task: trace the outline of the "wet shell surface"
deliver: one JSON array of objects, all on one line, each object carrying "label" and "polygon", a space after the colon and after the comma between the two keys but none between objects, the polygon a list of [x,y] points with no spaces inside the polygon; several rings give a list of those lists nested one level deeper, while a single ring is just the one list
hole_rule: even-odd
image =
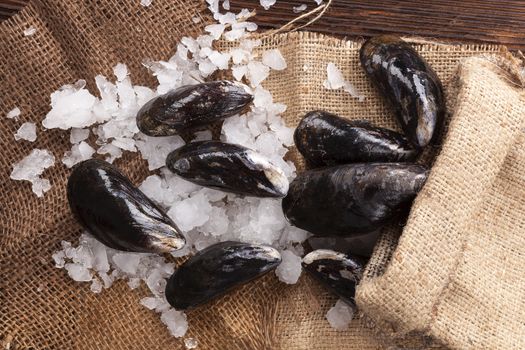
[{"label": "wet shell surface", "polygon": [[218,141],[200,141],[190,143],[170,153],[167,158],[166,164],[171,171],[187,180],[200,185],[234,193],[259,197],[284,197],[288,191],[289,183],[283,171],[271,163],[268,159],[254,151],[242,146]]},{"label": "wet shell surface", "polygon": [[381,93],[391,104],[395,111],[397,119],[405,134],[413,145],[417,147],[424,147],[430,143],[435,142],[443,123],[446,108],[442,85],[437,75],[423,58],[416,52],[412,46],[398,37],[390,35],[382,35],[370,39],[364,43],[360,50],[360,59],[362,67]]},{"label": "wet shell surface", "polygon": [[319,249],[309,253],[303,258],[302,263],[303,269],[342,299],[349,304],[355,305],[354,299],[356,286],[362,277],[365,261],[358,257],[326,249]]},{"label": "wet shell surface", "polygon": [[376,230],[409,209],[411,203],[427,179],[427,169],[420,165],[404,163],[356,163],[306,171],[300,174],[292,181],[287,195],[282,202],[283,211],[289,222],[293,225],[317,235],[354,236]]},{"label": "wet shell surface", "polygon": [[131,183],[129,179],[122,175],[115,166],[102,160],[90,159],[76,165],[73,169],[67,184],[67,195],[70,207],[76,220],[90,233],[97,239],[108,247],[124,251],[138,252],[161,253],[171,252],[182,248],[185,244],[185,239],[173,221],[145,195]]},{"label": "wet shell surface", "polygon": [[137,125],[140,131],[149,136],[167,136],[177,134],[185,130],[203,127],[241,112],[252,102],[253,97],[243,84],[227,81],[215,81],[193,85],[186,85],[170,91],[149,101],[139,111],[137,115]]},{"label": "wet shell surface", "polygon": [[307,113],[296,128],[294,135],[294,139],[296,147],[310,165],[315,166],[331,165],[362,162],[407,162],[415,160],[419,152],[415,149],[403,135],[388,129],[373,126],[365,120],[351,121],[322,110]]},{"label": "wet shell surface", "polygon": [[237,286],[248,282],[276,268],[281,261],[280,253],[274,248],[268,246],[228,241],[212,245],[202,250],[182,264],[168,280],[165,293],[167,300],[175,309],[183,310],[203,304],[229,291]]}]

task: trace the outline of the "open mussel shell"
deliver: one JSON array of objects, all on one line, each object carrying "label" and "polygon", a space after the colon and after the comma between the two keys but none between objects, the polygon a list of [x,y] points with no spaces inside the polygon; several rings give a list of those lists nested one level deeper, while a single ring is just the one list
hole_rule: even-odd
[{"label": "open mussel shell", "polygon": [[419,152],[409,142],[403,135],[388,129],[373,126],[365,120],[351,121],[325,111],[320,110],[310,112],[305,115],[295,130],[294,139],[296,147],[310,165],[315,166],[331,165],[362,162],[406,162],[415,160]]},{"label": "open mussel shell", "polygon": [[227,81],[215,81],[193,85],[186,85],[170,91],[147,102],[138,112],[136,122],[140,131],[149,136],[167,136],[177,134],[185,130],[201,127],[234,115],[243,111],[252,101],[253,97],[243,84]]},{"label": "open mussel shell", "polygon": [[342,299],[349,304],[355,305],[354,299],[356,286],[362,277],[365,264],[365,261],[359,257],[326,249],[319,249],[309,253],[303,258],[302,263],[303,269]]},{"label": "open mussel shell", "polygon": [[413,200],[427,179],[427,169],[420,165],[404,163],[356,163],[306,171],[300,174],[292,181],[287,195],[282,202],[283,211],[290,224],[317,235],[354,236],[373,231],[384,225],[400,214],[408,210]]},{"label": "open mussel shell", "polygon": [[281,261],[280,253],[275,249],[268,246],[227,241],[212,245],[202,250],[182,264],[168,280],[165,293],[167,300],[175,309],[184,310],[207,302],[227,292],[235,287],[250,281],[276,268]]},{"label": "open mussel shell", "polygon": [[171,171],[187,180],[200,185],[234,193],[259,197],[282,197],[286,195],[289,185],[287,178],[282,170],[273,164],[263,156],[254,151],[242,146],[218,141],[199,141],[190,143],[170,153],[167,158],[166,164]]},{"label": "open mussel shell", "polygon": [[364,43],[360,50],[360,58],[361,64],[367,74],[378,88],[380,92],[391,104],[395,111],[397,119],[410,142],[417,147],[423,147],[436,140],[443,122],[446,109],[442,85],[437,75],[423,58],[416,52],[412,46],[398,37],[390,35],[381,35],[370,39]]},{"label": "open mussel shell", "polygon": [[173,221],[144,194],[137,188],[111,164],[101,160],[92,159],[81,162],[74,167],[68,181],[67,188],[67,195],[70,207],[76,220],[99,241],[111,248],[124,251],[159,253],[171,252],[182,248],[185,244],[185,239]]}]

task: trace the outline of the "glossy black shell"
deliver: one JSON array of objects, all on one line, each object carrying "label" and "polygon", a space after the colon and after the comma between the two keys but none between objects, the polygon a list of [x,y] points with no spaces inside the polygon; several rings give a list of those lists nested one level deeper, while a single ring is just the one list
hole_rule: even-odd
[{"label": "glossy black shell", "polygon": [[359,257],[330,250],[320,249],[311,252],[303,258],[302,265],[305,271],[324,285],[347,303],[355,305],[354,299],[356,286],[362,277],[365,265],[365,261]]},{"label": "glossy black shell", "polygon": [[180,249],[185,245],[185,239],[173,221],[145,195],[137,188],[111,164],[101,160],[92,159],[81,162],[74,167],[68,181],[67,188],[67,195],[70,207],[75,218],[81,225],[97,239],[108,247],[124,251],[159,253],[169,252]]},{"label": "glossy black shell", "polygon": [[147,102],[139,111],[136,118],[138,129],[148,136],[165,136],[177,134],[185,130],[206,126],[214,122],[234,115],[243,111],[253,100],[253,96],[247,92],[241,84],[227,81],[215,81],[193,85],[186,85],[170,91]]},{"label": "glossy black shell", "polygon": [[187,144],[169,154],[166,162],[167,166],[171,171],[187,180],[200,185],[226,191],[250,196],[263,197],[285,197],[289,184],[285,174],[261,155],[243,146],[216,141],[199,141]]},{"label": "glossy black shell", "polygon": [[235,287],[250,281],[274,269],[281,261],[279,252],[272,247],[236,242],[222,242],[203,249],[180,266],[168,280],[165,293],[167,300],[175,309],[182,310],[203,304],[227,292]]},{"label": "glossy black shell", "polygon": [[283,211],[289,222],[293,225],[317,235],[351,236],[373,231],[384,225],[393,218],[409,209],[411,203],[427,179],[427,169],[421,165],[402,163],[356,163],[352,164],[306,171],[300,174],[291,182],[288,194],[282,201]]},{"label": "glossy black shell", "polygon": [[351,121],[325,111],[312,111],[305,115],[294,132],[294,139],[296,147],[311,166],[333,165],[360,162],[407,162],[415,160],[419,152],[415,149],[403,135],[388,129],[373,126],[365,120]]},{"label": "glossy black shell", "polygon": [[412,46],[398,37],[389,35],[382,35],[370,39],[364,43],[360,50],[360,59],[362,67],[381,93],[391,104],[395,111],[397,119],[405,134],[412,144],[417,147],[423,147],[435,142],[443,123],[446,108],[442,85],[437,75],[423,58],[416,52]]}]

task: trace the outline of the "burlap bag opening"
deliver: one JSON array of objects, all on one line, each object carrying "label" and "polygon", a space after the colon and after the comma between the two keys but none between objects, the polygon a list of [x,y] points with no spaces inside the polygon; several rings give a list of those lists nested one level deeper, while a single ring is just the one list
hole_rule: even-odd
[{"label": "burlap bag opening", "polygon": [[[41,122],[49,108],[49,94],[62,85],[84,77],[93,90],[95,74],[109,75],[117,61],[129,65],[133,83],[154,86],[154,80],[141,65],[142,58],[165,59],[173,53],[175,44],[181,36],[199,33],[202,24],[193,24],[192,17],[199,16],[206,22],[205,3],[181,1],[155,0],[152,7],[145,9],[136,0],[114,1],[85,1],[33,0],[23,12],[0,25],[0,68],[1,116],[17,105],[23,112],[20,122],[4,119],[0,129],[0,144],[4,155],[1,159],[0,280],[0,341],[5,349],[148,349],[184,348],[182,340],[171,337],[157,315],[141,306],[138,301],[147,294],[146,287],[131,292],[125,283],[118,283],[99,295],[91,293],[88,286],[70,280],[65,271],[54,268],[51,255],[60,245],[61,240],[75,241],[82,231],[71,217],[65,198],[65,188],[68,172],[60,163],[43,175],[51,180],[53,187],[42,200],[35,197],[28,184],[9,180],[12,165],[36,147],[50,149],[58,159],[70,146],[68,135],[63,132],[38,130],[38,139],[34,144],[14,141],[13,135],[23,121]],[[190,328],[187,336],[198,339],[200,349],[384,349],[394,344],[387,338],[372,331],[373,324],[356,318],[347,332],[336,332],[326,322],[325,313],[337,300],[305,275],[295,286],[280,284],[274,275],[269,275],[201,308],[188,312]],[[359,43],[308,33],[296,33],[288,35],[274,35],[263,40],[263,48],[280,48],[289,66],[285,71],[272,74],[264,84],[273,94],[276,100],[289,106],[284,116],[292,127],[307,110],[322,108],[352,119],[365,118],[379,125],[397,128],[389,110],[361,71],[358,62]],[[489,45],[463,45],[419,44],[415,46],[429,61],[449,88],[459,59],[476,55],[497,52],[500,48]],[[333,61],[367,98],[362,103],[343,92],[323,89],[322,83],[326,78],[326,64]],[[359,301],[365,310],[384,318],[382,307],[378,292],[365,292],[376,283],[373,272],[360,289]],[[148,174],[145,162],[135,155],[127,155],[116,163],[137,184]],[[413,348],[427,347],[417,336],[396,339],[397,345]],[[523,160],[520,172],[509,172],[505,179],[516,184],[523,182]],[[381,254],[388,257],[391,250],[377,248],[373,262],[382,267]],[[22,31],[32,24],[38,30],[34,36],[24,38]],[[465,125],[476,130],[483,129],[475,118],[483,109],[472,115],[477,125]],[[416,214],[412,214],[407,230],[414,225]],[[514,200],[524,202],[516,190]],[[399,309],[391,303],[390,308],[396,315]],[[415,204],[420,208],[427,194]],[[301,166],[301,160],[292,152],[292,156]],[[381,247],[388,247],[388,239],[382,241]],[[438,318],[432,325],[439,325],[444,319]],[[498,188],[494,188],[494,198],[498,198]],[[494,241],[495,252],[501,241]],[[507,254],[508,263],[515,255]],[[440,264],[427,267],[432,271]],[[506,206],[502,213],[511,213]],[[467,312],[458,305],[457,311]],[[517,271],[508,267],[502,271]],[[498,173],[495,165],[489,168]],[[462,314],[457,323],[467,316]]]},{"label": "burlap bag opening", "polygon": [[430,177],[414,203],[409,219],[398,242],[395,235],[388,234],[383,237],[368,268],[366,277],[360,284],[357,296],[358,303],[362,310],[390,327],[392,332],[402,334],[408,331],[416,331],[432,336],[453,349],[525,349],[525,279],[523,272],[525,261],[525,98],[522,73],[512,58],[486,56],[466,59],[461,61],[453,86],[449,93],[453,115],[441,150],[432,168]]}]

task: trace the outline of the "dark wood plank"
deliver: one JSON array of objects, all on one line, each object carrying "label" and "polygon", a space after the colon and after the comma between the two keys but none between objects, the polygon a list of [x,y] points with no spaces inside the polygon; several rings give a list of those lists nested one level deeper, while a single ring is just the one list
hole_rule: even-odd
[{"label": "dark wood plank", "polygon": [[[525,0],[372,0],[333,0],[332,4],[323,17],[307,29],[334,35],[351,37],[368,36],[384,33],[396,33],[402,35],[412,35],[461,42],[469,41],[504,44],[513,49],[525,50],[525,32],[522,27],[525,22]],[[313,0],[279,0],[271,9],[266,11],[260,7],[258,0],[230,0],[232,9],[237,11],[242,8],[257,9],[257,15],[254,20],[263,28],[277,28],[298,16],[291,9],[304,3],[308,5],[307,12],[316,6]],[[0,0],[0,20],[7,18],[19,11],[30,0]],[[297,23],[302,24],[307,22],[306,18]]]},{"label": "dark wood plank", "polygon": [[0,21],[4,20],[10,17],[15,14],[23,8],[29,1],[30,0],[0,0]]},{"label": "dark wood plank", "polygon": [[[334,0],[323,17],[307,29],[335,35],[353,37],[368,36],[384,33],[397,33],[401,35],[411,35],[462,42],[468,41],[504,44],[513,49],[525,50],[525,32],[522,27],[525,22],[525,1],[521,0],[390,0]],[[231,0],[233,11],[241,8],[258,9],[254,21],[264,28],[278,28],[298,15],[292,12],[292,7],[305,3],[309,6],[305,12],[313,9],[316,4],[311,0],[279,0],[271,9],[266,11],[258,6],[258,0]],[[308,20],[303,20],[298,23],[304,24]]]}]

